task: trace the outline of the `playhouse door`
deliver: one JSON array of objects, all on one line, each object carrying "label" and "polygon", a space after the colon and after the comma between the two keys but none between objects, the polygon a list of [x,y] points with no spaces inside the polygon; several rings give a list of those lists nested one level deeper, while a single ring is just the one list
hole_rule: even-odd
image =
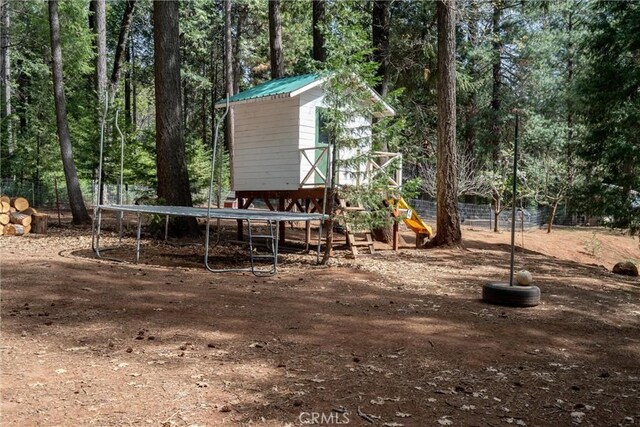
[{"label": "playhouse door", "polygon": [[329,134],[325,127],[326,122],[325,117],[325,109],[321,108],[316,108],[316,137],[314,155],[314,162],[317,163],[316,168],[316,172],[314,175],[314,184],[319,185],[325,185],[327,180],[323,179],[323,176],[327,177],[328,172],[329,144]]}]

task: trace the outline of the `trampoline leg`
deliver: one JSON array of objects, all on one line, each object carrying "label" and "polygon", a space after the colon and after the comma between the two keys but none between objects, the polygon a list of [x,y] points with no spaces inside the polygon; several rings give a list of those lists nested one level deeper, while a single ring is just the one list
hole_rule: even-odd
[{"label": "trampoline leg", "polygon": [[138,263],[140,254],[140,250],[141,230],[141,216],[140,212],[138,212],[137,217],[138,223],[137,232],[136,243],[136,247],[135,262]]},{"label": "trampoline leg", "polygon": [[165,243],[168,239],[168,235],[169,223],[169,215],[166,216],[165,225],[165,238],[164,236]]},{"label": "trampoline leg", "polygon": [[95,242],[95,252],[98,257],[101,257],[99,245],[101,226],[102,212],[100,208],[98,206],[97,213],[96,226],[95,235],[96,233]]},{"label": "trampoline leg", "polygon": [[119,212],[118,216],[119,230],[119,234],[118,245],[120,246],[122,245],[123,225],[123,220],[124,212]]}]

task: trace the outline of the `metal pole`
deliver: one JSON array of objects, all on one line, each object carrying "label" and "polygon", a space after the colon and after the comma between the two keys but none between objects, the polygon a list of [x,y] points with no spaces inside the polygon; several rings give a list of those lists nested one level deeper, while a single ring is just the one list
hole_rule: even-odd
[{"label": "metal pole", "polygon": [[517,168],[518,146],[519,117],[516,113],[515,122],[514,154],[513,169],[513,185],[512,189],[513,193],[512,202],[512,212],[511,235],[511,249],[510,272],[510,279],[509,284],[513,287],[514,268],[515,246],[515,237],[516,205],[517,177]]},{"label": "metal pole", "polygon": [[138,221],[137,228],[136,241],[135,262],[138,263],[139,261],[140,254],[141,232],[141,228],[142,224],[141,221],[141,214],[139,210],[137,213],[137,223]]},{"label": "metal pole", "polygon": [[106,122],[106,118],[108,111],[108,96],[105,96],[105,103],[103,113],[101,120],[100,141],[98,175],[98,193],[97,200],[98,204],[102,204],[101,194],[102,196],[102,171],[103,167],[104,145],[104,137]]},{"label": "metal pole", "polygon": [[[102,202],[101,198],[102,194],[102,175],[104,144],[105,123],[108,110],[109,102],[107,93],[105,91],[105,97],[104,110],[102,110],[100,120],[100,132],[99,155],[98,178],[96,201],[94,205],[94,217],[92,223],[92,241],[94,240],[93,235],[96,229],[96,220],[100,211],[99,206]],[[57,185],[56,187],[56,200],[57,198]],[[96,248],[97,246],[97,240],[96,242]]]},{"label": "metal pole", "polygon": [[[205,232],[205,249],[204,262],[207,269],[211,271],[214,270],[209,266],[208,257],[209,259],[210,239],[210,228],[213,191],[213,187],[215,174],[216,158],[217,146],[220,126],[224,121],[229,111],[229,94],[227,94],[225,111],[215,127],[211,165],[210,183],[208,193],[207,214]],[[219,233],[219,226],[218,231]]]},{"label": "metal pole", "polygon": [[[333,160],[332,144],[331,139],[329,139],[327,148],[327,163],[325,179],[325,184],[323,192],[323,202],[322,209],[323,219],[320,220],[318,232],[318,238],[316,259],[316,263],[319,264],[320,262],[321,240],[322,240],[323,225],[325,220],[326,213],[328,188],[332,184],[333,174]],[[331,211],[329,214],[331,215]]]},{"label": "metal pole", "polygon": [[[118,204],[121,205],[123,204],[123,179],[124,157],[125,138],[118,125],[119,109],[117,109],[115,117],[115,126],[118,133],[120,137],[121,142],[120,169],[120,173],[118,187]],[[120,245],[122,240],[122,236],[123,218],[124,212],[120,211],[118,215],[119,235],[119,243]]]}]

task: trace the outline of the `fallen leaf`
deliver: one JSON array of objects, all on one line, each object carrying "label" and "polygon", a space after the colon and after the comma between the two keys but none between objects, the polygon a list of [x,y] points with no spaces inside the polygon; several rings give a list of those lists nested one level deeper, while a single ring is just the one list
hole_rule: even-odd
[{"label": "fallen leaf", "polygon": [[453,421],[450,418],[450,416],[444,416],[437,420],[438,424],[443,425],[453,425]]}]

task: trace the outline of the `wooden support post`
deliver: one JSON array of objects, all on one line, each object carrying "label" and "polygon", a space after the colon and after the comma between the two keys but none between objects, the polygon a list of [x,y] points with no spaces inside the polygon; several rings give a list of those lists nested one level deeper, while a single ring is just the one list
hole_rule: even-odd
[{"label": "wooden support post", "polygon": [[399,227],[398,222],[394,221],[393,228],[393,251],[398,251],[399,245]]},{"label": "wooden support post", "polygon": [[397,219],[399,217],[400,213],[397,209],[393,209],[391,212],[391,216],[394,220],[393,225],[393,240],[392,244],[394,252],[395,251],[397,251],[399,246],[399,223]]},{"label": "wooden support post", "polygon": [[[243,241],[243,220],[237,220],[237,240],[239,241]],[[242,197],[238,197],[237,199],[238,203],[238,209],[243,209],[244,207],[244,201]]]},{"label": "wooden support post", "polygon": [[[280,221],[279,224],[279,243],[280,245],[284,245],[285,241],[285,235],[286,225],[285,221]],[[280,196],[279,198],[278,205],[278,211],[283,212],[285,211],[285,200],[284,196]]]},{"label": "wooden support post", "polygon": [[[311,239],[311,226],[310,221],[305,221],[305,244],[307,248],[309,247]],[[309,213],[310,204],[310,200],[309,199],[305,199],[304,212]]]}]

